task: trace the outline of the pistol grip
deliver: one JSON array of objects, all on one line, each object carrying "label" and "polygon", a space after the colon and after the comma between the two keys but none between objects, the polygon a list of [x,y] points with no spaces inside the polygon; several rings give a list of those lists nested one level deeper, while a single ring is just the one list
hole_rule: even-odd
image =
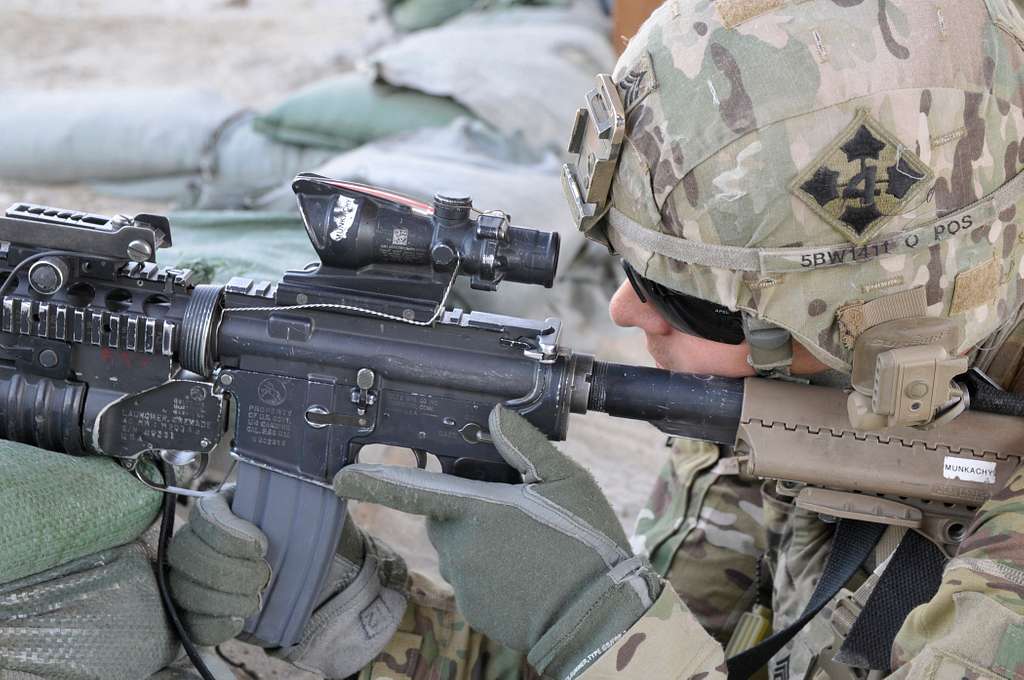
[{"label": "pistol grip", "polygon": [[271,580],[262,594],[262,611],[246,621],[245,631],[267,645],[287,647],[298,642],[310,617],[328,574],[346,515],[346,502],[335,495],[331,489],[239,461],[237,483],[232,509],[235,514],[257,525],[267,536],[269,543],[267,558],[272,570]]}]

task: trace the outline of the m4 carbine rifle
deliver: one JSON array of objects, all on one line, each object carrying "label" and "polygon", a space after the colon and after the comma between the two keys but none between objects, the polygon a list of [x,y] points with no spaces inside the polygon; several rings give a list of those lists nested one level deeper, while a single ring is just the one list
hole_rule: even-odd
[{"label": "m4 carbine rifle", "polygon": [[12,205],[0,222],[0,437],[68,453],[114,456],[152,486],[142,459],[181,464],[210,455],[227,430],[229,403],[235,413],[230,453],[239,463],[233,510],[266,532],[273,575],[259,613],[245,629],[268,645],[290,645],[298,639],[325,580],[345,516],[345,505],[331,490],[331,478],[369,443],[389,444],[436,456],[447,473],[495,481],[518,479],[495,450],[487,431],[487,415],[498,402],[516,410],[553,440],[565,439],[570,414],[594,410],[649,421],[668,433],[735,445],[736,471],[781,480],[797,502],[825,513],[917,527],[943,545],[955,544],[974,507],[996,490],[1024,454],[1024,430],[1017,419],[970,411],[949,427],[872,435],[850,428],[841,391],[752,379],[737,380],[604,363],[559,346],[559,323],[448,309],[445,303],[457,276],[468,276],[474,288],[494,290],[502,280],[552,286],[558,254],[558,235],[511,226],[505,213],[475,213],[467,196],[438,196],[431,206],[377,189],[305,174],[293,183],[304,225],[321,261],[270,284],[238,278],[222,285],[194,285],[189,271],[157,266],[155,252],[172,243],[168,219],[149,214],[113,218],[22,203]]}]

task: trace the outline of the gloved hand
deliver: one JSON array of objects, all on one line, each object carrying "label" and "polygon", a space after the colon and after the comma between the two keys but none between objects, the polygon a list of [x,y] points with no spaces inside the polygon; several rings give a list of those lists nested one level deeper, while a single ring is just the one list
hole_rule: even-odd
[{"label": "gloved hand", "polygon": [[[260,593],[270,580],[272,570],[266,560],[267,538],[257,526],[234,515],[230,509],[234,488],[229,486],[217,495],[200,499],[194,506],[188,524],[174,535],[168,551],[170,589],[191,639],[199,645],[217,645],[241,633],[245,618],[259,611]],[[397,628],[406,607],[406,571],[404,562],[384,544],[364,534],[350,521],[346,521],[328,577],[302,638],[294,647],[273,652],[303,669],[329,677],[345,677],[359,670],[381,650]],[[360,622],[360,615],[372,606],[376,627],[369,629]]]},{"label": "gloved hand", "polygon": [[563,678],[591,661],[644,614],[661,592],[661,581],[645,560],[632,554],[619,521],[590,474],[558,451],[539,431],[518,414],[499,406],[490,415],[490,434],[504,459],[523,474],[524,483],[516,485],[473,481],[412,468],[356,464],[337,474],[334,485],[339,496],[382,504],[403,511],[428,516],[428,535],[439,553],[441,574],[453,587],[458,606],[468,623],[475,629],[517,651],[528,652],[528,661],[542,674]]},{"label": "gloved hand", "polygon": [[260,593],[270,580],[271,570],[265,558],[268,546],[266,536],[254,525],[234,515],[230,509],[234,488],[228,487],[216,495],[199,499],[193,507],[188,524],[175,533],[168,548],[167,560],[171,568],[168,579],[173,598],[181,609],[182,620],[192,641],[200,645],[217,645],[241,633],[245,618],[256,613],[260,605]]}]

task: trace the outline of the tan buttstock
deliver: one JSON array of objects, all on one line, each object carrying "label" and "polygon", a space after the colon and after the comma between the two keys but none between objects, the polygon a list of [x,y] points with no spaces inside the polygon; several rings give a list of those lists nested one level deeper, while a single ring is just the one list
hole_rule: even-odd
[{"label": "tan buttstock", "polygon": [[796,497],[797,505],[823,513],[916,528],[947,549],[959,540],[975,509],[1002,487],[1024,457],[1024,419],[969,411],[949,423],[932,429],[894,428],[879,432],[856,431],[850,426],[847,410],[847,394],[839,389],[799,385],[781,381],[747,378],[736,448],[742,472],[755,477],[780,480],[780,491]]}]

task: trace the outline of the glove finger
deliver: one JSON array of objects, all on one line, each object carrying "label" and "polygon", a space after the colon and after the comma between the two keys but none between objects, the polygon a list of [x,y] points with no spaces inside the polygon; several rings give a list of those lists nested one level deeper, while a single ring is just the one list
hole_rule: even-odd
[{"label": "glove finger", "polygon": [[211,589],[190,579],[180,571],[174,569],[169,576],[169,583],[174,599],[184,610],[208,616],[246,617],[258,613],[260,605],[259,595],[255,593],[240,594]]},{"label": "glove finger", "polygon": [[495,446],[504,459],[523,474],[525,483],[548,482],[566,478],[584,471],[580,466],[556,449],[541,431],[516,412],[499,404],[492,411],[489,418],[489,430]]},{"label": "glove finger", "polygon": [[242,632],[244,625],[244,619],[239,617],[214,617],[191,613],[186,611],[182,617],[182,621],[192,642],[202,646],[213,646],[221,644],[235,637]]},{"label": "glove finger", "polygon": [[264,558],[252,559],[242,559],[222,554],[202,540],[191,525],[187,525],[176,533],[169,547],[167,556],[168,562],[173,569],[180,571],[194,581],[212,589],[231,593],[248,594],[259,593],[269,581],[271,573],[269,565]]},{"label": "glove finger", "polygon": [[255,559],[265,557],[268,546],[268,540],[265,534],[255,525],[239,517],[233,513],[230,506],[235,491],[232,486],[228,491],[203,498],[195,504],[190,516],[190,525],[203,540],[222,554],[245,559]]},{"label": "glove finger", "polygon": [[443,519],[454,517],[467,511],[473,502],[473,497],[488,496],[490,484],[427,471],[416,468],[368,464],[356,464],[345,467],[334,477],[334,490],[340,497],[377,503],[403,512]]}]

